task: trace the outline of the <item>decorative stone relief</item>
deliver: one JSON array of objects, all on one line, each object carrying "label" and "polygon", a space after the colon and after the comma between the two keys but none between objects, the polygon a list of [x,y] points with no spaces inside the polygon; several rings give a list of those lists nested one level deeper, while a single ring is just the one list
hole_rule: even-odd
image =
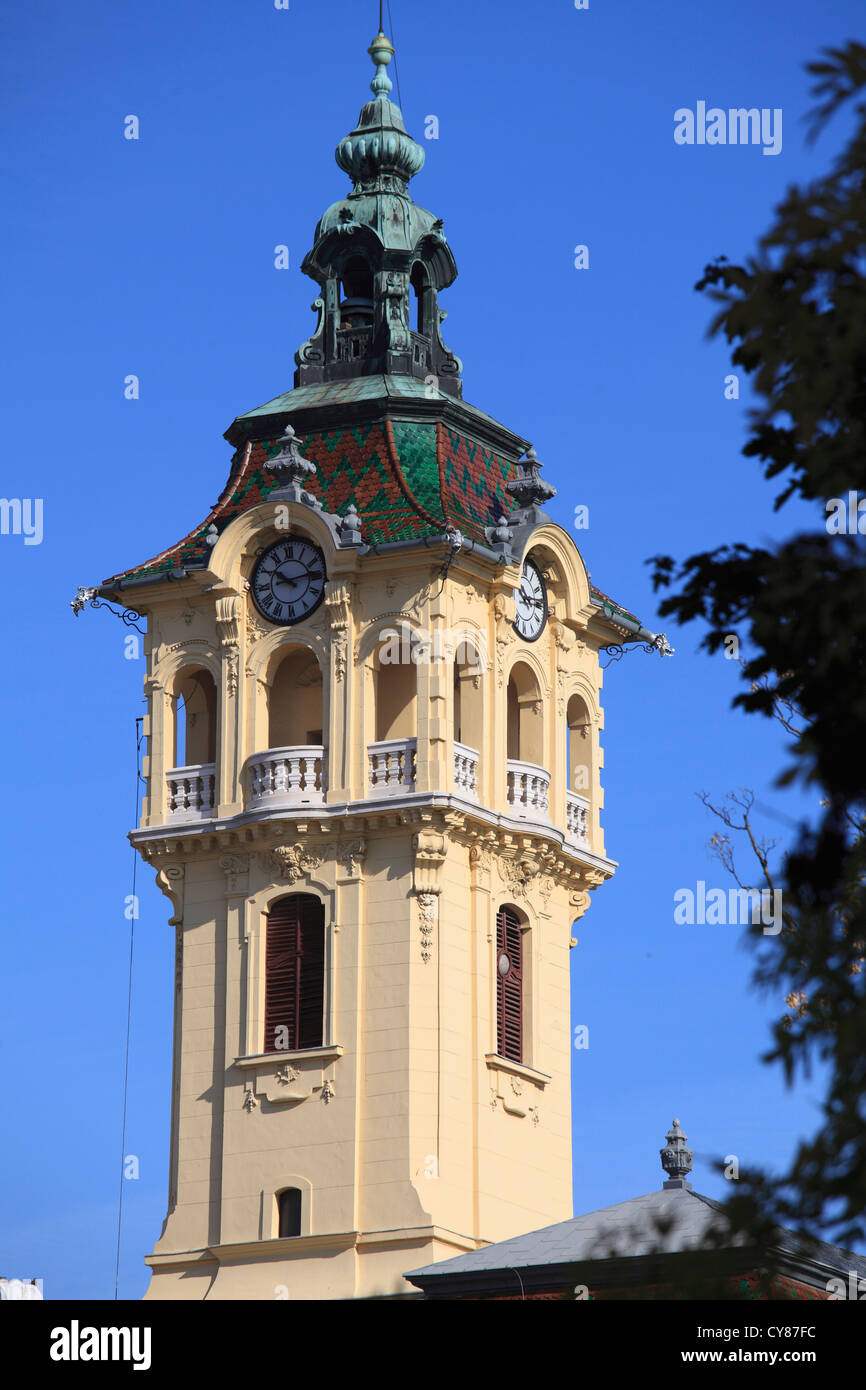
[{"label": "decorative stone relief", "polygon": [[330,1080],[326,1080],[321,1089],[321,1098],[327,1105],[336,1095],[334,1084]]},{"label": "decorative stone relief", "polygon": [[251,1112],[257,1108],[257,1101],[254,1093],[252,1081],[247,1081],[244,1086],[244,1092],[243,1107],[246,1111]]},{"label": "decorative stone relief", "polygon": [[432,957],[433,936],[436,924],[438,920],[439,900],[437,895],[433,893],[420,893],[417,897],[420,915],[421,953],[422,958],[426,964]]},{"label": "decorative stone relief", "polygon": [[526,1082],[523,1077],[495,1067],[492,1071],[491,1100],[491,1108],[496,1109],[498,1102],[506,1113],[523,1118],[539,1111],[535,1101],[539,1098],[540,1087],[532,1082]]},{"label": "decorative stone relief", "polygon": [[497,866],[501,880],[508,886],[515,897],[526,897],[529,888],[538,874],[540,867],[539,861],[531,856],[525,855],[518,858],[498,857]]},{"label": "decorative stone relief", "polygon": [[183,962],[183,930],[181,925],[176,925],[175,930],[175,990],[177,994],[181,989],[182,984]]},{"label": "decorative stone relief", "polygon": [[509,621],[507,600],[503,594],[499,594],[494,598],[493,609],[496,626],[496,651],[497,683],[500,688],[504,687],[505,665],[506,656],[509,645],[514,639],[513,630]]},{"label": "decorative stone relief", "polygon": [[219,863],[226,876],[226,892],[231,893],[245,893],[247,885],[245,881],[249,868],[249,854],[230,853],[221,856]]},{"label": "decorative stone relief", "polygon": [[241,600],[237,595],[217,599],[216,608],[217,631],[220,641],[220,649],[226,668],[227,691],[230,699],[237,695],[239,676],[239,648],[240,626],[243,610]]},{"label": "decorative stone relief", "polygon": [[227,692],[230,698],[236,697],[239,681],[239,654],[236,646],[227,652],[226,659]]},{"label": "decorative stone relief", "polygon": [[352,878],[357,878],[360,874],[363,862],[366,855],[367,845],[365,838],[360,837],[351,840],[339,841],[336,850],[336,859],[344,868],[347,875]]},{"label": "decorative stone relief", "polygon": [[259,641],[267,635],[269,631],[274,630],[265,626],[260,622],[250,606],[247,610],[246,617],[246,627],[248,640],[251,644]]},{"label": "decorative stone relief", "polygon": [[286,1063],[282,1068],[279,1068],[275,1074],[275,1078],[277,1082],[285,1085],[289,1085],[297,1080],[300,1075],[300,1071]]},{"label": "decorative stone relief", "polygon": [[302,844],[298,843],[292,846],[284,845],[275,847],[261,855],[261,862],[267,872],[275,872],[282,879],[292,884],[318,867],[322,860],[322,855],[311,852]]}]

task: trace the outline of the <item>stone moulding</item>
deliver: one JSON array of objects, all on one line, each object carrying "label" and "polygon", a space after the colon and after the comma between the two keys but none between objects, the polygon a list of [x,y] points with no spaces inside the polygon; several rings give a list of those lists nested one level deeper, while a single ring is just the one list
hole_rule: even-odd
[{"label": "stone moulding", "polygon": [[513,1062],[496,1054],[486,1054],[485,1061],[489,1075],[491,1109],[496,1110],[500,1104],[505,1112],[520,1117],[530,1117],[534,1126],[539,1123],[539,1109],[538,1102],[546,1086],[551,1080],[550,1076],[526,1065]]},{"label": "stone moulding", "polygon": [[[245,1108],[253,1110],[257,1098],[267,1100],[271,1105],[295,1104],[306,1100],[318,1092],[327,1104],[336,1094],[333,1079],[325,1074],[343,1056],[344,1048],[335,1044],[322,1047],[292,1051],[277,1051],[255,1056],[235,1058],[234,1065],[244,1074]],[[251,1106],[248,1097],[254,1097]]]}]

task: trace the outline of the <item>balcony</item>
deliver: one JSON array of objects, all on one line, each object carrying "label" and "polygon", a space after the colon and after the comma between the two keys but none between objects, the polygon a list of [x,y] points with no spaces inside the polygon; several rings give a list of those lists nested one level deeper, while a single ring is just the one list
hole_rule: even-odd
[{"label": "balcony", "polygon": [[472,800],[478,801],[478,787],[477,783],[479,759],[479,752],[455,741],[454,746],[454,785],[457,792]]},{"label": "balcony", "polygon": [[322,746],[309,745],[269,750],[253,754],[248,763],[249,788],[247,810],[267,810],[324,804],[327,781],[327,762],[326,749]]},{"label": "balcony", "polygon": [[589,849],[589,816],[590,804],[588,799],[571,792],[566,792],[566,811],[567,839],[572,843],[585,849]]},{"label": "balcony", "polygon": [[415,783],[417,744],[416,738],[384,741],[368,745],[369,783],[369,796],[374,797],[385,797],[402,795],[414,791]]},{"label": "balcony", "polygon": [[550,773],[541,767],[530,763],[512,759],[507,760],[507,799],[512,814],[518,818],[535,821],[548,819]]},{"label": "balcony", "polygon": [[211,819],[214,814],[215,764],[206,764],[173,769],[166,772],[166,821],[171,823],[188,822]]}]

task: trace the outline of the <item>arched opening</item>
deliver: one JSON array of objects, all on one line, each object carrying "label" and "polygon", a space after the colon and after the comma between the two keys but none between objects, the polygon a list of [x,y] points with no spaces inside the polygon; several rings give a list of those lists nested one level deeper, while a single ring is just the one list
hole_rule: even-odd
[{"label": "arched opening", "polygon": [[341,279],[340,329],[358,329],[372,326],[374,317],[374,285],[372,269],[362,256],[354,256],[347,261],[343,269]]},{"label": "arched opening", "polygon": [[179,673],[174,683],[172,702],[173,724],[171,744],[174,766],[166,771],[166,815],[169,820],[193,820],[213,817],[214,810],[216,749],[217,743],[217,692],[214,680],[208,669],[191,667]]},{"label": "arched opening", "polygon": [[578,695],[572,695],[568,702],[566,715],[567,729],[567,769],[569,790],[588,798],[590,794],[591,784],[591,723],[585,701]]},{"label": "arched opening", "polygon": [[512,668],[507,689],[507,798],[514,814],[522,819],[547,819],[549,802],[550,772],[543,767],[544,747],[543,703],[538,681],[530,666],[524,662],[519,662]]},{"label": "arched opening", "polygon": [[322,672],[314,652],[309,647],[292,647],[280,660],[272,679],[269,698],[269,749],[286,749],[299,746],[322,746],[324,722]]},{"label": "arched opening", "polygon": [[592,784],[592,726],[587,705],[580,695],[572,695],[568,702],[566,712],[567,736],[567,777],[566,820],[568,836],[572,841],[588,846],[590,830],[590,799]]},{"label": "arched opening", "polygon": [[302,1194],[299,1188],[288,1188],[276,1194],[278,1217],[278,1238],[292,1238],[300,1235],[302,1230]]},{"label": "arched opening", "polygon": [[431,285],[427,269],[421,261],[416,261],[412,267],[410,281],[414,297],[415,311],[415,330],[420,334],[427,337],[431,336],[433,327],[432,320],[434,290]]},{"label": "arched opening", "polygon": [[248,764],[249,797],[248,806],[252,808],[320,804],[324,803],[327,786],[327,752],[324,742],[325,717],[323,676],[315,654],[309,647],[296,645],[280,651],[268,691],[268,748],[253,755]]},{"label": "arched opening", "polygon": [[532,669],[525,662],[518,662],[512,669],[509,679],[507,693],[507,758],[541,765],[543,756],[543,706],[539,684]]},{"label": "arched opening", "polygon": [[417,668],[411,657],[411,650],[408,642],[400,642],[401,656],[405,658],[398,661],[388,660],[388,651],[384,650],[377,654],[375,673],[376,720],[375,725],[376,741],[415,738],[417,729]]},{"label": "arched opening", "polygon": [[482,666],[474,640],[467,637],[461,639],[454,654],[453,683],[453,724],[455,787],[477,798],[479,757],[483,744],[482,709]]},{"label": "arched opening", "polygon": [[204,668],[182,672],[175,683],[174,710],[175,714],[174,767],[188,767],[214,763],[216,758],[216,726],[217,694],[214,679]]},{"label": "arched opening", "polygon": [[417,743],[417,666],[413,656],[415,651],[408,626],[398,631],[383,633],[382,640],[373,657],[372,676],[374,711],[372,725],[374,740],[368,750],[370,793],[377,795],[390,795],[414,789]]},{"label": "arched opening", "polygon": [[324,961],[325,957],[324,904],[312,894],[294,894],[278,900],[271,905],[267,916],[265,982],[265,1021],[264,1052],[303,1050],[322,1046],[324,1025]]}]

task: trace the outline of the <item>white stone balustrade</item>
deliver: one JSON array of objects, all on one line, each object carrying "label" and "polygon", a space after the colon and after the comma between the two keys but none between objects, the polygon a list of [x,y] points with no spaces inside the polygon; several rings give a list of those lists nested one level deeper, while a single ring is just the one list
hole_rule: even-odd
[{"label": "white stone balustrade", "polygon": [[215,764],[189,766],[168,770],[166,774],[166,791],[167,795],[166,820],[172,822],[187,822],[214,818]]},{"label": "white stone balustrade", "polygon": [[568,790],[566,794],[566,813],[567,835],[568,840],[582,847],[589,849],[589,815],[590,805],[588,799]]},{"label": "white stone balustrade", "polygon": [[417,742],[414,738],[384,741],[368,745],[369,779],[369,796],[392,796],[414,791],[415,778]]},{"label": "white stone balustrade", "polygon": [[507,798],[513,814],[519,818],[531,820],[548,819],[550,773],[541,767],[524,761],[509,759],[507,763]]},{"label": "white stone balustrade", "polygon": [[324,804],[327,779],[326,749],[322,746],[308,745],[267,750],[253,754],[249,761],[249,793],[247,806],[248,810],[275,809],[286,807]]},{"label": "white stone balustrade", "polygon": [[454,746],[454,780],[455,790],[462,793],[467,797],[477,801],[478,797],[478,776],[479,752],[455,741]]}]

